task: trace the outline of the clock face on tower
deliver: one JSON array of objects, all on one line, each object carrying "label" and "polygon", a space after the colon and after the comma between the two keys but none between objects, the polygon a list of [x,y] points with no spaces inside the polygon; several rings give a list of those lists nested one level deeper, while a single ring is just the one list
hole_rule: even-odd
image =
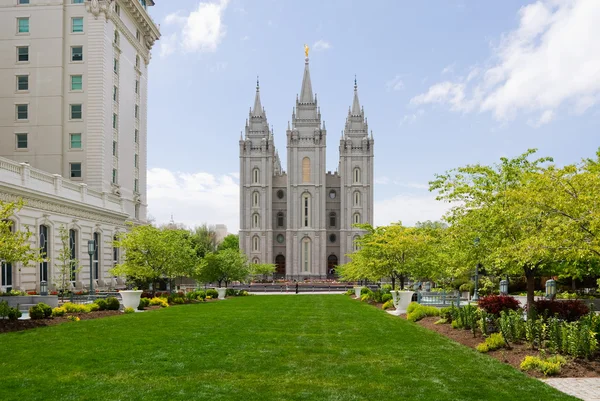
[{"label": "clock face on tower", "polygon": [[335,199],[336,195],[336,191],[335,190],[331,190],[329,193],[329,197],[332,199]]}]

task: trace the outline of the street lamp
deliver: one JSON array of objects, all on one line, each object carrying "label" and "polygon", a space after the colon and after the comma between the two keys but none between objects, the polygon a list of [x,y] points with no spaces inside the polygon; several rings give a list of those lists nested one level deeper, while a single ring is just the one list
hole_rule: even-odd
[{"label": "street lamp", "polygon": [[90,296],[92,295],[94,290],[93,281],[93,261],[92,259],[94,254],[96,250],[96,244],[94,240],[88,240],[88,252],[90,260]]},{"label": "street lamp", "polygon": [[42,280],[40,283],[40,295],[45,296],[49,295],[48,294],[48,284],[46,280]]},{"label": "street lamp", "polygon": [[501,280],[500,283],[500,294],[503,295],[507,295],[508,293],[508,280]]},{"label": "street lamp", "polygon": [[[474,280],[475,281],[474,290],[474,294],[472,300],[477,302],[479,298],[478,293],[478,284],[479,276],[478,278],[479,272],[480,264],[478,261],[476,265]],[[480,241],[480,237],[476,237],[474,240],[474,245],[476,250],[479,245]]]}]

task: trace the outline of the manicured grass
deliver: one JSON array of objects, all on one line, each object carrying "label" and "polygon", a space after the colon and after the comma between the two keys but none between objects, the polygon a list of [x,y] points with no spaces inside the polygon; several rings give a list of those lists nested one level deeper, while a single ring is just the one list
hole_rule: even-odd
[{"label": "manicured grass", "polygon": [[575,400],[505,365],[411,323],[344,296],[316,295],[242,297],[219,302],[181,306],[155,311],[66,324],[23,332],[0,335],[0,400],[268,400],[521,400]]}]

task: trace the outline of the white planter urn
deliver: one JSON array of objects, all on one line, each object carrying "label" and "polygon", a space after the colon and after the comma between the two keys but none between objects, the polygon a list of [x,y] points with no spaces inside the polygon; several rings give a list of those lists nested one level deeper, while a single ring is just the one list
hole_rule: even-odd
[{"label": "white planter urn", "polygon": [[122,300],[122,304],[125,309],[129,307],[137,310],[139,305],[141,296],[143,291],[141,290],[124,290],[119,292],[121,295]]},{"label": "white planter urn", "polygon": [[226,288],[217,288],[218,295],[218,299],[222,300],[226,298]]},{"label": "white planter urn", "polygon": [[404,313],[406,313],[408,306],[411,302],[414,291],[402,291],[394,290],[390,292],[392,293],[393,301],[396,311],[390,312],[391,313],[397,315]]},{"label": "white planter urn", "polygon": [[362,286],[356,286],[358,287],[354,287],[355,293],[356,298],[360,299],[361,297],[361,292],[362,288],[365,288]]}]

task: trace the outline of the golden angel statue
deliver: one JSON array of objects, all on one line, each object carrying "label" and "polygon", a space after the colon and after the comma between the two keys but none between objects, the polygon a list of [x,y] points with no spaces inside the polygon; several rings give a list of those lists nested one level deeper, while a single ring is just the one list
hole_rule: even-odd
[{"label": "golden angel statue", "polygon": [[304,44],[304,49],[306,58],[308,58],[309,50],[309,46],[306,44]]}]

